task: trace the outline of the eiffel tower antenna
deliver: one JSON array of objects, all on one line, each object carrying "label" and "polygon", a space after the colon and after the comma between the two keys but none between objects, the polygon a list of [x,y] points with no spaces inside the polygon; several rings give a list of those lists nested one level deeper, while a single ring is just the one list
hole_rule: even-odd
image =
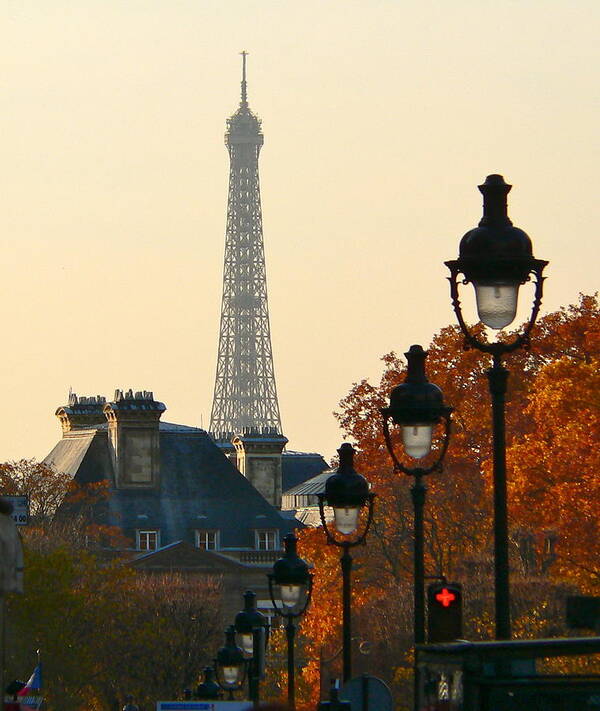
[{"label": "eiffel tower antenna", "polygon": [[247,100],[246,69],[247,52],[242,51],[241,107],[227,120],[225,143],[229,152],[230,164],[223,285],[219,341],[215,384],[209,431],[221,438],[251,430],[263,434],[281,433],[281,423],[274,372],[269,320],[258,163],[259,154],[263,141],[260,119],[250,110]]},{"label": "eiffel tower antenna", "polygon": [[248,54],[245,50],[240,53],[242,56],[242,71],[241,94],[241,106],[246,107],[248,106],[247,101],[247,94],[246,71],[246,58]]}]

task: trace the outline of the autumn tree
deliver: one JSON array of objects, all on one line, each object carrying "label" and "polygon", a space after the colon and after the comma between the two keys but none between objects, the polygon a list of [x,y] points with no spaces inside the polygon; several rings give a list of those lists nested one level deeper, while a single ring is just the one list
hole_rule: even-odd
[{"label": "autumn tree", "polygon": [[600,584],[598,503],[600,499],[600,481],[597,475],[600,465],[600,319],[597,298],[582,296],[579,303],[552,314],[542,321],[540,329],[540,353],[537,358],[534,387],[523,411],[530,427],[513,441],[509,451],[509,462],[513,470],[510,493],[515,519],[536,534],[530,543],[552,576],[574,582],[583,590],[590,592]]},{"label": "autumn tree", "polygon": [[196,684],[201,671],[219,641],[220,580],[172,574],[151,574],[139,573],[121,561],[106,562],[85,551],[60,547],[53,550],[26,550],[25,593],[8,597],[8,674],[18,679],[33,666],[37,647],[41,650],[44,667],[44,693],[48,710],[75,711],[92,708],[107,711],[122,706],[124,694],[133,693],[145,709],[151,709],[158,698],[175,698],[185,688]]},{"label": "autumn tree", "polygon": [[22,532],[29,545],[38,549],[53,549],[63,544],[75,548],[88,547],[120,549],[130,547],[131,541],[123,535],[118,527],[95,523],[100,518],[96,514],[99,508],[106,508],[110,492],[110,482],[106,480],[83,484],[75,482],[71,476],[35,459],[22,459],[0,464],[0,494],[11,495],[28,495],[30,508],[30,521],[28,526],[23,528]]},{"label": "autumn tree", "polygon": [[[513,621],[516,637],[538,637],[564,631],[562,604],[565,595],[578,589],[587,590],[598,583],[599,538],[597,525],[600,380],[598,362],[600,355],[600,310],[596,296],[581,296],[578,303],[541,318],[532,335],[532,349],[514,352],[506,359],[510,372],[507,413]],[[465,350],[458,326],[443,328],[431,341],[427,363],[428,378],[442,388],[446,402],[454,407],[452,439],[442,474],[429,477],[425,512],[426,568],[428,575],[443,575],[465,583],[465,636],[476,640],[493,636],[492,475],[490,400],[485,372],[490,358],[474,350]],[[412,629],[412,508],[409,477],[393,473],[383,439],[380,412],[393,386],[405,379],[405,361],[393,353],[383,356],[384,370],[378,386],[364,380],[354,385],[342,402],[337,416],[345,435],[359,447],[356,466],[372,483],[378,496],[374,523],[367,547],[358,553],[353,590],[353,602],[358,628],[365,631],[384,668],[389,668],[388,680],[402,686],[409,676]],[[303,627],[313,660],[319,650],[341,640],[339,566],[335,552],[325,546],[322,532],[315,530],[302,533],[302,556],[315,562],[315,601]],[[314,682],[318,673],[314,662],[309,662],[303,673]]]},{"label": "autumn tree", "polygon": [[51,466],[33,459],[20,459],[22,460],[0,463],[0,493],[7,495],[25,495],[29,497],[30,515],[32,525],[41,525],[50,521],[69,490],[71,483],[71,476],[54,470]]}]

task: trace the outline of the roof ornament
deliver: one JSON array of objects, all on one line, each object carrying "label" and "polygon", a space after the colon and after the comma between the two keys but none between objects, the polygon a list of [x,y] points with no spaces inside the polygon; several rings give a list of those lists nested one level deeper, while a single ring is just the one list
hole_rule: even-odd
[{"label": "roof ornament", "polygon": [[242,64],[242,71],[241,94],[241,106],[245,108],[248,106],[247,99],[246,69],[246,58],[249,53],[244,50],[240,53],[243,59]]}]

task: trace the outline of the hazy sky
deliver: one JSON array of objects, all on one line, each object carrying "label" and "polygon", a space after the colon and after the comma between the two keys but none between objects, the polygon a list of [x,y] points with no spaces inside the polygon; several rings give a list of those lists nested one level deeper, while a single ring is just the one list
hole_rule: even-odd
[{"label": "hazy sky", "polygon": [[66,402],[69,386],[79,394],[112,396],[115,388],[149,389],[168,406],[164,420],[208,427],[217,352],[229,157],[223,144],[225,120],[239,104],[240,50],[247,49],[249,104],[263,120],[265,139],[260,165],[273,349],[283,424],[291,448],[322,452],[328,459],[343,440],[331,413],[355,381],[379,376],[381,354],[428,341],[437,330],[453,321],[443,260],[456,257],[459,238],[481,218],[481,199],[476,187],[489,173],[500,172],[512,185],[510,215],[533,239],[536,257],[550,259],[544,310],[551,310],[599,287],[600,3],[596,0],[302,0],[5,0],[0,41],[0,121],[2,334],[0,460],[46,455],[60,435],[54,409]]}]

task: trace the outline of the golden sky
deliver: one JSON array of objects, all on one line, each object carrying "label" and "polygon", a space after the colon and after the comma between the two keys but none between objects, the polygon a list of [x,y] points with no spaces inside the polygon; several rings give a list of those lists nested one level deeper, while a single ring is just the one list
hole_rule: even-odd
[{"label": "golden sky", "polygon": [[239,104],[240,50],[247,49],[249,104],[262,119],[265,138],[260,165],[273,349],[284,430],[293,449],[321,451],[328,459],[343,440],[331,413],[354,381],[379,376],[381,354],[429,341],[434,332],[453,321],[443,260],[456,257],[459,238],[481,218],[481,199],[476,187],[489,173],[500,172],[514,187],[509,199],[512,220],[532,237],[536,257],[550,260],[544,310],[552,310],[598,288],[599,243],[600,3],[596,0],[302,0],[7,0],[0,22],[1,95],[0,129],[2,334],[0,460],[46,455],[60,435],[53,411],[66,401],[69,387],[79,394],[112,396],[115,388],[149,389],[168,406],[164,420],[208,427],[214,379],[219,322],[229,157],[223,144],[225,120]]}]

